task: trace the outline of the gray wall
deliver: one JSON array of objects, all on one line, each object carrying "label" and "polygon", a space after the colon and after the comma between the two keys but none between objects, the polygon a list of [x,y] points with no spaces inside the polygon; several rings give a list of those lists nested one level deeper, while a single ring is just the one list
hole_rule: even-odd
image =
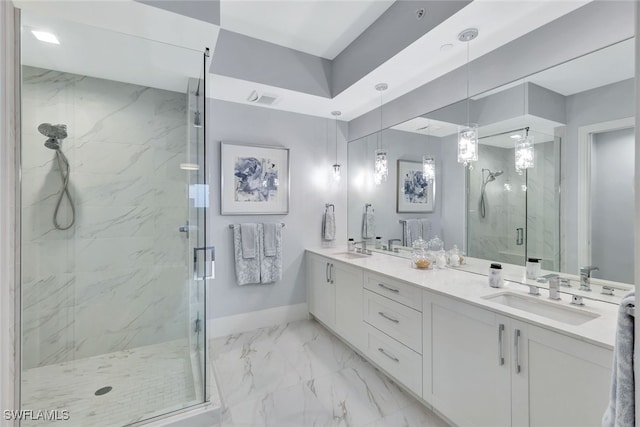
[{"label": "gray wall", "polygon": [[564,257],[562,261],[562,271],[577,274],[579,268],[577,256],[577,245],[578,191],[579,187],[578,168],[578,129],[583,126],[630,117],[634,117],[634,83],[633,79],[623,81],[566,97],[566,111],[567,123],[565,131],[565,139],[562,144],[563,150],[562,157],[562,219],[561,228],[563,235],[561,244]]},{"label": "gray wall", "polygon": [[599,267],[600,271],[594,272],[594,276],[626,283],[634,283],[634,246],[632,230],[634,229],[634,194],[633,190],[635,138],[634,129],[624,129],[594,135],[592,151],[591,186],[591,220],[592,224],[591,239],[592,257],[593,263]]},{"label": "gray wall", "polygon": [[[337,235],[336,245],[346,245],[346,177],[337,186],[329,180],[330,167],[335,161],[335,133],[333,120],[245,105],[208,99],[208,114],[212,119],[208,122],[207,155],[209,163],[211,190],[210,226],[213,244],[216,248],[216,278],[210,284],[211,305],[208,317],[216,318],[306,302],[306,285],[304,255],[305,248],[321,245],[320,232],[321,218],[326,202],[334,203],[336,207]],[[282,146],[290,149],[290,165],[291,187],[289,215],[220,216],[220,141]],[[233,258],[232,232],[229,228],[229,224],[242,222],[283,222],[283,279],[275,284],[237,286]],[[346,165],[345,123],[340,123],[338,135],[339,141],[339,163]]]}]

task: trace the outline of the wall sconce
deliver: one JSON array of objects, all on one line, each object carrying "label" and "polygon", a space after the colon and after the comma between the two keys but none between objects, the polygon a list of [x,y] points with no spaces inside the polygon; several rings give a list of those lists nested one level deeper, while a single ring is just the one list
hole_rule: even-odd
[{"label": "wall sconce", "polygon": [[425,180],[431,183],[435,180],[435,161],[433,157],[427,156],[423,156],[423,175]]},{"label": "wall sconce", "polygon": [[379,185],[386,181],[388,176],[388,162],[387,151],[382,148],[382,132],[383,128],[382,111],[383,106],[382,97],[382,92],[386,90],[389,86],[385,83],[380,83],[375,86],[376,90],[380,92],[380,131],[378,137],[378,147],[375,152],[374,175],[374,181],[376,185]]},{"label": "wall sconce", "polygon": [[529,136],[529,127],[525,128],[525,136],[515,142],[515,164],[516,170],[518,174],[522,174],[525,169],[534,168],[534,148],[533,146],[534,140],[533,136]]},{"label": "wall sconce", "polygon": [[341,115],[341,111],[332,111],[331,113],[335,118],[335,162],[332,167],[332,174],[333,178],[336,183],[341,180],[341,166],[338,162],[338,146],[337,133],[338,121],[337,117]]},{"label": "wall sconce", "polygon": [[469,42],[478,37],[478,30],[475,28],[470,28],[461,32],[458,36],[459,41],[467,43],[467,57],[466,70],[467,74],[466,83],[467,113],[467,124],[458,127],[458,162],[464,164],[464,166],[470,166],[471,162],[478,160],[478,128],[477,124],[470,123],[470,108],[469,85]]}]

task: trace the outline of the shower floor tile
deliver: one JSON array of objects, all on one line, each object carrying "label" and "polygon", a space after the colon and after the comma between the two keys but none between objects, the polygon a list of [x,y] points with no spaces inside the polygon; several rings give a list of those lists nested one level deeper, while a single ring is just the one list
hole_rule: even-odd
[{"label": "shower floor tile", "polygon": [[[178,340],[170,342],[142,347],[26,370],[22,375],[22,410],[68,410],[70,420],[56,422],[67,427],[83,426],[104,427],[121,426],[198,403],[193,378],[191,359],[187,340]],[[21,425],[26,427],[46,425],[42,420],[23,421]],[[108,393],[98,396],[94,394],[98,389],[108,386],[113,388]]]}]

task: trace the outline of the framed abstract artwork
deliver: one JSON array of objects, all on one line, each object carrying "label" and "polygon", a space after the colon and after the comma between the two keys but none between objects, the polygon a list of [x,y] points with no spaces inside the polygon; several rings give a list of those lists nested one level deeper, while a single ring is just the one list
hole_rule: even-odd
[{"label": "framed abstract artwork", "polygon": [[402,160],[397,160],[397,183],[396,187],[397,193],[397,213],[418,213],[433,212],[434,208],[435,189],[436,181],[429,181],[424,178],[422,162]]},{"label": "framed abstract artwork", "polygon": [[251,145],[235,143],[221,142],[221,215],[288,214],[289,202],[289,149],[283,147]]}]

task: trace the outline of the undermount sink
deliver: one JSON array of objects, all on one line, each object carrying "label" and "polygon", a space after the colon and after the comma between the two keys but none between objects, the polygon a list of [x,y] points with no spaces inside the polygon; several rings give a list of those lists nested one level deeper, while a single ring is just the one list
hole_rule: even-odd
[{"label": "undermount sink", "polygon": [[370,257],[371,255],[364,254],[355,252],[343,252],[339,253],[336,253],[332,255],[339,256],[349,259],[357,259],[361,258]]},{"label": "undermount sink", "polygon": [[573,325],[580,325],[598,317],[598,314],[571,307],[565,307],[557,304],[542,300],[538,297],[529,297],[509,292],[503,292],[483,297],[483,298],[512,308],[521,310],[548,318],[554,320]]}]

